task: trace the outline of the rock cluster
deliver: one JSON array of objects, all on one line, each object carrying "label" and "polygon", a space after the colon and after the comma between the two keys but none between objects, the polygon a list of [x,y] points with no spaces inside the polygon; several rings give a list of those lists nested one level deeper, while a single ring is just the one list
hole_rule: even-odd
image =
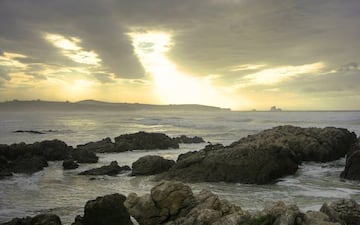
[{"label": "rock cluster", "polygon": [[189,152],[179,156],[176,163],[165,175],[162,175],[158,178],[172,179],[195,182],[214,182],[218,181],[263,184],[269,183],[281,177],[295,173],[302,161],[317,161],[324,162],[338,159],[344,156],[349,150],[351,146],[356,140],[356,135],[345,129],[328,127],[329,128],[303,128],[291,126],[279,126],[241,139],[226,147],[218,146],[209,146],[202,150],[195,152]]},{"label": "rock cluster", "polygon": [[40,214],[34,217],[16,218],[8,222],[7,222],[0,225],[62,225],[60,218],[56,215],[50,214]]}]

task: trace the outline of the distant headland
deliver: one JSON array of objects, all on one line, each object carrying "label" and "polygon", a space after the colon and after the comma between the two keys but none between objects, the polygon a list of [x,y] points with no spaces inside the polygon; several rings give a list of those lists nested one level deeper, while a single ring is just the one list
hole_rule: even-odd
[{"label": "distant headland", "polygon": [[71,102],[67,101],[63,102],[57,101],[30,100],[28,101],[16,100],[0,102],[0,111],[123,111],[146,110],[160,110],[183,111],[230,111],[231,109],[227,108],[223,108],[212,106],[193,104],[182,104],[160,105],[149,104],[131,103],[115,103],[92,100],[86,100],[75,102]]}]

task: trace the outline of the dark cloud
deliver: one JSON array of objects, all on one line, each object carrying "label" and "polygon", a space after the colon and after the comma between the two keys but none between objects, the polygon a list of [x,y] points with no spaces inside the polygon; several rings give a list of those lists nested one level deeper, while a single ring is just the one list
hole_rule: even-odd
[{"label": "dark cloud", "polygon": [[2,68],[0,65],[0,80],[7,81],[11,80],[11,78],[9,74],[9,70],[5,68]]},{"label": "dark cloud", "polygon": [[110,83],[114,82],[113,78],[112,78],[111,74],[105,73],[93,73],[93,76],[102,83]]}]

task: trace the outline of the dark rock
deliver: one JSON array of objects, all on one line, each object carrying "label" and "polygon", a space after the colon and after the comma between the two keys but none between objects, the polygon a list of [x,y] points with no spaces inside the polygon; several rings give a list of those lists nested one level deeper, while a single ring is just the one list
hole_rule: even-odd
[{"label": "dark rock", "polygon": [[49,161],[54,161],[68,159],[69,157],[70,151],[72,151],[72,148],[62,141],[58,140],[52,140],[50,141],[44,141],[35,143],[31,145],[29,145],[30,151],[31,151],[33,155],[39,155],[44,157]]},{"label": "dark rock", "polygon": [[161,173],[170,170],[168,169],[176,163],[172,160],[165,159],[159,156],[153,155],[148,155],[140,158],[132,164],[132,175],[136,176],[137,175],[151,175]]},{"label": "dark rock", "polygon": [[204,142],[203,138],[197,136],[193,137],[189,137],[184,135],[181,135],[181,136],[173,138],[177,143],[182,143],[186,144],[195,143],[204,143],[205,141]]},{"label": "dark rock", "polygon": [[341,173],[341,177],[345,179],[356,180],[360,180],[360,137],[354,145],[353,145],[351,149],[347,155],[346,159],[346,163],[344,171]]},{"label": "dark rock", "polygon": [[198,152],[191,152],[180,155],[176,163],[165,175],[161,175],[161,178],[170,179],[175,179],[195,182],[199,181],[212,182],[220,181],[248,183],[263,184],[271,182],[283,176],[295,173],[298,168],[298,161],[294,153],[289,150],[276,145],[258,146],[252,143],[245,144],[213,150],[202,150]]},{"label": "dark rock", "polygon": [[345,129],[335,128],[304,128],[289,126],[279,126],[241,139],[227,147],[215,146],[211,145],[200,151],[196,152],[191,152],[180,155],[175,165],[166,173],[157,178],[174,179],[199,182],[212,182],[219,181],[249,183],[262,184],[269,183],[281,177],[295,173],[301,161],[319,161],[324,162],[338,159],[346,154],[355,140],[355,134],[350,132]]},{"label": "dark rock", "polygon": [[23,133],[38,134],[44,134],[44,133],[39,131],[33,130],[15,130],[17,131],[13,131],[13,133]]},{"label": "dark rock", "polygon": [[330,203],[331,204],[324,203],[320,210],[322,212],[329,216],[330,220],[333,222],[338,222],[343,225],[359,225],[360,223],[360,205],[356,202],[353,200],[340,199],[342,200],[335,201]]},{"label": "dark rock", "polygon": [[156,133],[138,132],[139,133],[130,134],[126,134],[119,136],[115,138],[115,144],[116,150],[117,152],[121,152],[133,150],[143,150],[160,149],[179,148],[179,144],[174,140],[168,136],[164,134],[160,133]]},{"label": "dark rock", "polygon": [[112,161],[109,166],[103,166],[99,168],[92,169],[79,173],[79,175],[108,175],[113,176],[123,171],[127,171],[131,170],[129,166],[124,166],[120,167],[116,161]]},{"label": "dark rock", "polygon": [[83,145],[78,145],[77,148],[80,149],[87,150],[93,152],[99,153],[112,152],[116,152],[115,145],[111,140],[110,138],[106,138],[96,142],[90,142]]},{"label": "dark rock", "polygon": [[6,178],[6,177],[10,177],[14,175],[10,172],[0,171],[0,180]]},{"label": "dark rock", "polygon": [[62,225],[60,218],[56,215],[50,214],[41,214],[34,217],[18,218],[16,218],[8,222],[0,224],[3,225]]},{"label": "dark rock", "polygon": [[304,219],[305,225],[340,225],[339,223],[331,222],[329,217],[325,214],[321,212],[313,211],[308,211],[310,212],[306,212]]},{"label": "dark rock", "polygon": [[10,171],[16,173],[26,173],[31,174],[42,170],[43,168],[48,166],[48,164],[45,158],[41,156],[35,156],[37,155],[26,158],[21,158],[14,161],[9,164]]},{"label": "dark rock", "polygon": [[86,203],[84,211],[84,217],[76,217],[74,225],[131,225],[133,224],[130,219],[130,216],[127,210],[124,206],[124,202],[126,198],[125,196],[118,194],[113,194],[100,197],[96,198],[95,200],[91,200]]},{"label": "dark rock", "polygon": [[79,163],[96,163],[98,162],[98,158],[95,153],[87,150],[81,149],[75,149],[75,150],[71,152],[71,157]]},{"label": "dark rock", "polygon": [[287,205],[283,202],[280,201],[264,209],[261,213],[261,217],[267,217],[273,220],[273,221],[270,225],[274,224],[285,225],[302,224],[305,220],[305,216],[299,209],[296,205]]},{"label": "dark rock", "polygon": [[79,167],[79,164],[77,163],[72,159],[67,159],[69,160],[64,160],[62,165],[64,170],[70,170],[75,169]]}]

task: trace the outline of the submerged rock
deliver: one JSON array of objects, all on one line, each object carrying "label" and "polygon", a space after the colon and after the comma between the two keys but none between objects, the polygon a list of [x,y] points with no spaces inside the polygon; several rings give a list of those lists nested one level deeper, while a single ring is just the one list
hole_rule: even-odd
[{"label": "submerged rock", "polygon": [[129,166],[124,166],[120,167],[116,161],[114,161],[110,163],[110,165],[99,167],[101,168],[96,168],[81,172],[79,175],[108,175],[113,176],[123,171],[127,171],[131,170]]},{"label": "submerged rock", "polygon": [[345,179],[354,180],[360,180],[360,137],[354,145],[353,145],[351,150],[347,155],[346,159],[346,163],[344,171],[341,173],[341,177]]},{"label": "submerged rock", "polygon": [[217,146],[208,146],[204,149],[197,152],[191,152],[180,155],[176,163],[165,175],[162,175],[158,178],[172,179],[196,182],[214,182],[219,181],[262,184],[270,183],[279,178],[296,172],[301,161],[319,161],[324,162],[338,159],[346,154],[356,139],[356,135],[345,129],[337,128],[303,128],[291,126],[279,126],[241,139],[227,147]]},{"label": "submerged rock", "polygon": [[60,218],[56,215],[50,214],[41,214],[34,217],[18,218],[16,218],[8,222],[0,224],[3,225],[62,225]]},{"label": "submerged rock", "polygon": [[132,164],[132,175],[136,176],[137,175],[152,175],[160,173],[167,171],[170,167],[174,165],[176,163],[172,160],[164,159],[163,157],[154,155],[148,155],[140,158]]},{"label": "submerged rock", "polygon": [[79,164],[77,163],[72,159],[67,159],[69,160],[64,160],[62,165],[64,170],[70,170],[75,169],[79,167]]},{"label": "submerged rock", "polygon": [[132,225],[128,211],[124,206],[124,202],[126,197],[120,194],[111,194],[96,198],[95,200],[91,200],[86,203],[84,211],[84,217],[77,216],[73,225]]},{"label": "submerged rock", "polygon": [[79,163],[96,163],[98,162],[98,158],[95,153],[84,149],[75,149],[71,154],[72,158],[78,162]]},{"label": "submerged rock", "polygon": [[107,138],[106,138],[96,142],[90,142],[83,145],[78,145],[77,148],[80,149],[98,153],[112,152],[116,152],[115,145],[111,140],[109,137]]},{"label": "submerged rock", "polygon": [[178,142],[166,135],[161,133],[157,133],[137,132],[139,133],[130,134],[126,134],[115,137],[115,144],[116,150],[117,152],[121,152],[135,150],[145,150],[160,149],[179,148],[179,146]]}]

